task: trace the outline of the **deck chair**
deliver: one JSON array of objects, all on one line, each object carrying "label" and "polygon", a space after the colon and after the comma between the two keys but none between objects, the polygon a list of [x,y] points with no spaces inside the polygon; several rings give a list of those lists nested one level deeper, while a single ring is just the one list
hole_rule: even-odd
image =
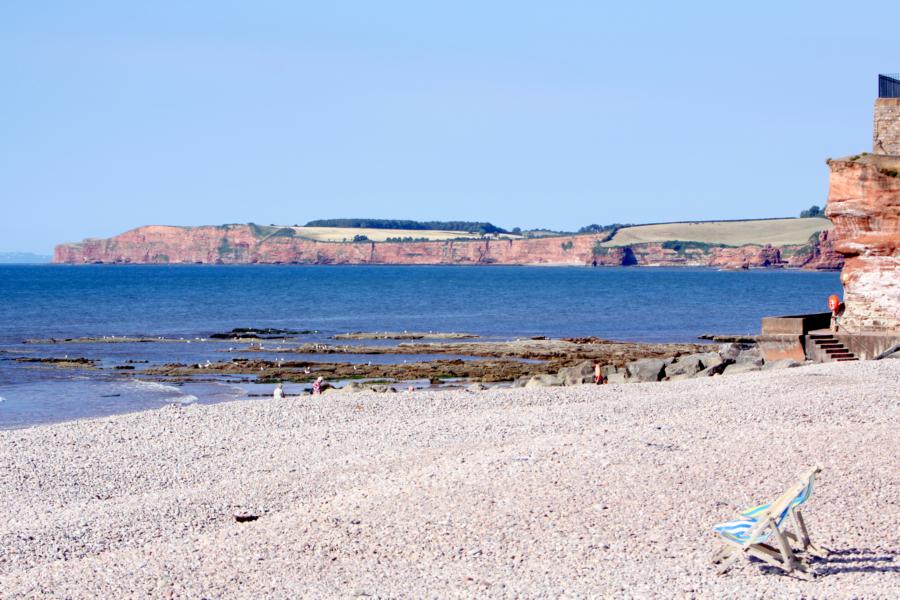
[{"label": "deck chair", "polygon": [[[796,534],[790,531],[785,530],[784,535],[791,541],[800,545],[799,550],[824,558],[828,556],[828,550],[813,543],[810,538],[807,527],[802,514],[801,506],[807,502],[812,494],[816,476],[822,469],[817,466],[806,471],[800,477],[800,481],[805,483],[803,491],[791,502],[789,513],[797,532]],[[759,515],[772,504],[768,503],[752,507],[739,512],[737,516],[741,519],[757,520]]]},{"label": "deck chair", "polygon": [[[772,566],[805,579],[811,579],[812,575],[806,562],[795,555],[789,540],[801,543],[804,549],[814,548],[821,552],[820,548],[811,543],[799,506],[806,502],[811,494],[815,476],[821,469],[817,467],[806,472],[801,478],[773,502],[742,511],[741,518],[716,525],[714,529],[722,543],[713,556],[712,562],[718,565],[718,573],[723,574],[742,556],[756,558]],[[799,536],[786,530],[785,522],[789,515],[793,515]],[[771,538],[775,539],[777,548],[767,543]]]}]

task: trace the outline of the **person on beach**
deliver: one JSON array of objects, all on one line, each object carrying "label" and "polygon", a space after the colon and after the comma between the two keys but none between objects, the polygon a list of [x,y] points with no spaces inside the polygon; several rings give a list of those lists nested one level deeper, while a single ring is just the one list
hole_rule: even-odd
[{"label": "person on beach", "polygon": [[321,395],[321,389],[323,381],[323,377],[319,376],[313,384],[312,389],[312,395]]},{"label": "person on beach", "polygon": [[838,333],[840,325],[840,318],[843,313],[844,306],[837,295],[831,295],[828,299],[828,306],[831,312],[831,319],[830,328],[833,332]]},{"label": "person on beach", "polygon": [[283,383],[278,383],[275,388],[273,394],[273,399],[278,400],[284,399]]},{"label": "person on beach", "polygon": [[601,367],[600,363],[595,363],[594,368],[594,376],[593,374],[594,383],[599,385],[606,382],[602,374]]}]

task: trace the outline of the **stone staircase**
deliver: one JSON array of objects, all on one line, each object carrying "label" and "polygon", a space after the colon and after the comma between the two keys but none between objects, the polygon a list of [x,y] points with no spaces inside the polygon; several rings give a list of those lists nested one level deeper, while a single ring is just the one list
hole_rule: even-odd
[{"label": "stone staircase", "polygon": [[850,361],[855,361],[860,360],[832,334],[828,333],[814,333],[809,335],[819,353],[816,353],[823,358],[825,362]]}]

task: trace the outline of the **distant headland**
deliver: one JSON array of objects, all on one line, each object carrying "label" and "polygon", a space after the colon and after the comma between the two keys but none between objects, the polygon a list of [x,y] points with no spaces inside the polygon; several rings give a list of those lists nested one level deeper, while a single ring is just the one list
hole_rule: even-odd
[{"label": "distant headland", "polygon": [[47,255],[43,255],[27,252],[0,252],[0,264],[40,264],[52,262],[53,257]]},{"label": "distant headland", "polygon": [[824,270],[840,269],[844,259],[832,249],[829,234],[831,224],[816,206],[798,218],[664,223],[637,225],[589,225],[574,233],[543,230],[502,229],[490,223],[465,221],[436,222],[378,219],[336,219],[312,221],[303,226],[240,224],[189,227],[152,225],[139,227],[108,239],[90,239],[56,246],[53,262],[73,264],[343,264],[618,266],[683,266],[733,269],[782,267]]}]

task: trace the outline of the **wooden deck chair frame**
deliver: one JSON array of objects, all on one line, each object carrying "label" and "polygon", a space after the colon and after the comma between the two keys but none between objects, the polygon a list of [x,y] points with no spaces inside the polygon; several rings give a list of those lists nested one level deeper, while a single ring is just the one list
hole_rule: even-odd
[{"label": "wooden deck chair frame", "polygon": [[[806,561],[797,557],[788,541],[793,541],[800,544],[802,549],[821,556],[827,555],[827,551],[811,542],[807,528],[798,505],[794,501],[809,488],[820,469],[816,467],[804,473],[800,480],[766,508],[753,517],[756,521],[744,542],[733,540],[720,536],[721,545],[712,556],[712,563],[718,565],[718,574],[725,574],[742,555],[747,558],[754,557],[789,574],[794,574],[804,579],[812,579],[812,574]],[[797,529],[798,535],[783,529],[788,512]],[[774,538],[778,548],[766,543],[769,538]]]},{"label": "wooden deck chair frame", "polygon": [[[792,521],[797,531],[796,534],[786,529],[782,531],[783,535],[793,542],[800,545],[799,550],[824,558],[829,555],[829,551],[811,541],[807,527],[802,515],[801,507],[811,494],[817,474],[821,472],[821,467],[817,466],[809,469],[800,476],[800,481],[804,483],[804,493],[806,497],[799,501],[792,502],[789,512]],[[737,513],[737,518],[746,518],[752,513],[747,511]]]},{"label": "wooden deck chair frame", "polygon": [[797,535],[790,531],[784,531],[783,533],[786,538],[800,545],[800,550],[817,556],[825,559],[829,554],[828,550],[812,542],[809,535],[800,507],[792,507],[790,511],[791,518],[797,530]]},{"label": "wooden deck chair frame", "polygon": [[[758,559],[789,574],[794,574],[799,577],[808,580],[812,579],[812,574],[807,564],[795,555],[784,533],[779,527],[772,515],[768,514],[755,525],[748,538],[748,543],[743,544],[730,541],[723,541],[723,547],[718,550],[712,561],[718,565],[717,574],[725,574],[740,557]],[[763,541],[758,541],[771,527],[771,535],[777,543],[777,548]]]}]

